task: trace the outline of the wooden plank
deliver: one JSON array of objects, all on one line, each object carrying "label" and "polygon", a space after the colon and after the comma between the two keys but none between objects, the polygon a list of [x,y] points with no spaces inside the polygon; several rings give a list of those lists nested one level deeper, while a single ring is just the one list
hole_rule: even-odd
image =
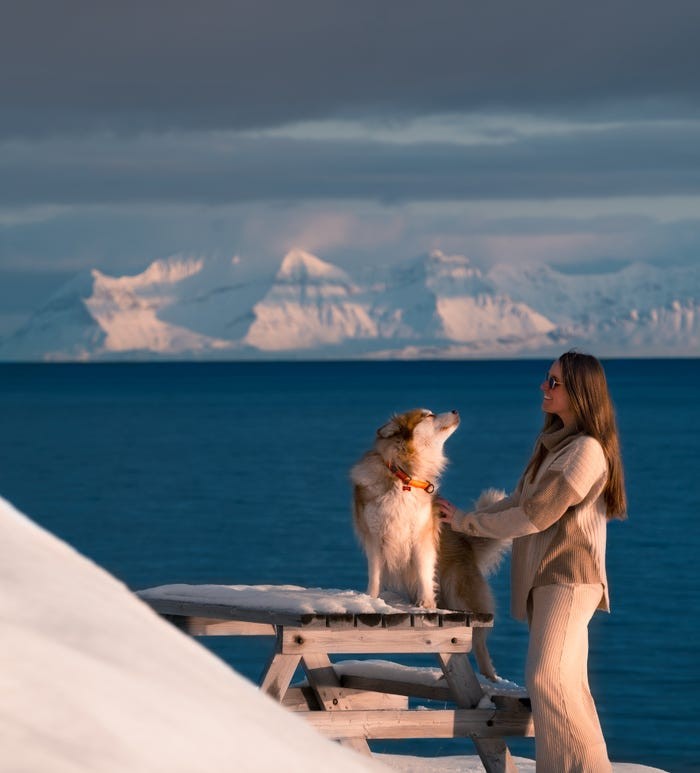
[{"label": "wooden plank", "polygon": [[236,620],[220,620],[198,617],[183,618],[186,622],[184,628],[190,635],[197,636],[242,636],[265,635],[272,636],[276,635],[276,627],[272,624],[247,622]]},{"label": "wooden plank", "polygon": [[[343,691],[350,708],[358,710],[365,709],[383,710],[392,709],[408,709],[408,698],[401,695],[384,694],[363,690],[357,690],[344,687]],[[321,707],[310,685],[290,686],[282,701],[282,705],[286,708],[293,711],[306,711],[321,710]]]},{"label": "wooden plank", "polygon": [[[450,654],[440,653],[438,658],[457,705],[465,709],[476,706],[485,694],[466,654]],[[487,773],[517,773],[517,767],[507,746],[502,738],[484,738],[485,733],[479,733],[479,737],[472,739]],[[524,712],[504,712],[500,710],[499,716],[519,714],[531,724],[531,716]]]},{"label": "wooden plank", "polygon": [[500,709],[511,711],[522,711],[531,712],[531,704],[529,696],[523,696],[504,694],[493,694],[491,697],[492,702]]},{"label": "wooden plank", "polygon": [[290,686],[281,701],[282,705],[286,708],[292,711],[312,711],[322,709],[312,689],[308,684],[302,686]]},{"label": "wooden plank", "polygon": [[422,613],[417,613],[413,614],[412,624],[414,628],[419,629],[427,628],[432,629],[441,627],[441,618],[437,613],[427,612]]},{"label": "wooden plank", "polygon": [[346,697],[352,709],[355,710],[370,709],[375,710],[408,710],[408,700],[407,696],[380,693],[363,690],[357,690],[345,688]]},{"label": "wooden plank", "polygon": [[355,615],[355,626],[359,628],[360,627],[377,628],[382,627],[383,615],[375,613],[364,613]]},{"label": "wooden plank", "polygon": [[301,715],[322,733],[331,738],[355,738],[380,739],[471,737],[477,735],[486,739],[506,736],[531,737],[534,733],[532,719],[525,712],[507,712],[491,709],[456,709],[422,710],[411,709],[382,711],[366,710],[357,710],[326,712],[311,712]]},{"label": "wooden plank", "polygon": [[446,614],[441,616],[441,624],[443,627],[462,626],[471,626],[471,621],[468,614],[454,612],[456,613]]},{"label": "wooden plank", "polygon": [[358,654],[363,653],[401,653],[442,652],[451,653],[468,651],[471,647],[471,629],[467,628],[404,629],[386,628],[363,629],[359,628],[339,631],[318,629],[302,630],[285,627],[282,630],[282,652],[293,654],[305,654],[309,652]]},{"label": "wooden plank", "polygon": [[427,700],[450,701],[454,700],[452,693],[446,682],[437,683],[433,685],[407,680],[361,676],[357,674],[343,674],[340,680],[344,687],[410,697],[422,698]]},{"label": "wooden plank", "polygon": [[331,662],[325,653],[309,652],[302,655],[302,665],[310,685],[324,711],[346,710],[352,707],[346,699],[346,694],[335,671]]},{"label": "wooden plank", "polygon": [[442,652],[437,655],[440,664],[455,701],[459,707],[467,709],[477,706],[484,694],[478,679],[473,670],[466,654],[459,653],[453,654]]},{"label": "wooden plank", "polygon": [[351,739],[339,739],[340,745],[352,749],[365,756],[372,757],[372,753],[367,742],[364,738],[353,738]]},{"label": "wooden plank", "polygon": [[473,627],[492,627],[494,623],[494,615],[490,613],[474,612],[470,612],[469,615],[470,625]]},{"label": "wooden plank", "polygon": [[326,627],[337,629],[346,628],[351,628],[355,627],[355,615],[351,613],[335,613],[326,615],[324,623]]},{"label": "wooden plank", "polygon": [[403,614],[384,614],[382,623],[384,628],[410,628],[412,624],[412,617],[410,613]]},{"label": "wooden plank", "polygon": [[[518,773],[517,766],[506,744],[502,737],[494,738],[481,738],[473,738],[474,743],[486,772],[487,773]],[[534,736],[534,728],[529,735]],[[529,723],[532,727],[532,721],[530,717]]]},{"label": "wooden plank", "polygon": [[301,659],[301,655],[285,654],[279,652],[275,652],[264,672],[261,682],[260,689],[278,701],[282,701]]},{"label": "wooden plank", "polygon": [[321,626],[325,627],[327,624],[327,615],[319,613],[301,613],[299,616],[299,626]]},{"label": "wooden plank", "polygon": [[[339,680],[328,657],[325,653],[304,653],[302,660],[302,664],[311,687],[318,702],[324,710],[317,713],[335,713],[349,710],[352,705],[351,700],[345,691],[341,688]],[[340,740],[343,746],[347,746],[364,755],[371,756],[371,751],[364,735],[351,738],[343,736]],[[373,706],[372,711],[377,711]]]}]

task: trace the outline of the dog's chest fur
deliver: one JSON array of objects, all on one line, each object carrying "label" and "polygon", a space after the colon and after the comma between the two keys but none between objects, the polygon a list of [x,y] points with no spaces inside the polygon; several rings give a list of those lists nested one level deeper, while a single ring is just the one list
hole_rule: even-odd
[{"label": "dog's chest fur", "polygon": [[[408,562],[411,553],[415,546],[427,540],[432,543],[437,537],[435,517],[432,510],[432,496],[421,489],[411,488],[406,492],[401,481],[389,473],[383,459],[376,452],[365,455],[352,470],[352,478],[355,485],[355,527],[365,548],[372,544],[379,549],[388,567],[397,567]],[[440,454],[431,472],[437,473],[443,458]]]},{"label": "dog's chest fur", "polygon": [[431,500],[431,496],[420,490],[404,491],[400,485],[394,484],[391,490],[377,499],[367,502],[363,509],[363,517],[367,527],[373,535],[382,538],[389,532],[395,541],[412,540],[418,532],[422,531],[433,518]]}]

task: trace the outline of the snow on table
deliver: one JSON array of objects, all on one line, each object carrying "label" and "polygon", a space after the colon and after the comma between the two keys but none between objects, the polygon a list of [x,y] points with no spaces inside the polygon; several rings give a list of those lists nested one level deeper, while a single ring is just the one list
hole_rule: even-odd
[{"label": "snow on table", "polygon": [[397,594],[385,594],[378,599],[354,590],[300,587],[293,585],[203,585],[171,584],[138,591],[137,595],[162,614],[185,615],[219,616],[223,619],[235,619],[284,624],[305,624],[316,618],[378,615],[396,620],[435,617],[440,625],[445,621],[470,625],[491,625],[492,616],[485,613],[439,609],[427,609],[409,604]]}]

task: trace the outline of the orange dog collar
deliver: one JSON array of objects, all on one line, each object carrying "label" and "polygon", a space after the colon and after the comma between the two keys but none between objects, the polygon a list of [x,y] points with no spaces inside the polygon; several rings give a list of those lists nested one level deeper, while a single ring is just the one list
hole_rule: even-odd
[{"label": "orange dog collar", "polygon": [[404,491],[409,491],[413,487],[425,490],[427,494],[432,494],[435,489],[434,484],[428,481],[421,480],[412,478],[408,473],[396,464],[387,461],[386,465],[391,472],[402,482]]}]

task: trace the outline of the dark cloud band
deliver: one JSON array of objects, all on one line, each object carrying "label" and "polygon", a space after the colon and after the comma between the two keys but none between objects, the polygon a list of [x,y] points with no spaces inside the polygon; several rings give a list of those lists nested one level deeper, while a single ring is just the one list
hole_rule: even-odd
[{"label": "dark cloud band", "polygon": [[403,115],[481,109],[571,110],[575,106],[664,98],[697,109],[700,93],[700,5],[694,0],[661,3],[656,0],[590,0],[584,3],[563,3],[559,0],[486,2],[455,0],[427,3],[422,0],[236,0],[117,2],[86,0],[25,0],[4,7],[0,35],[0,103],[4,107],[0,131],[6,136],[75,132],[108,127],[122,131],[263,127],[342,114]]},{"label": "dark cloud band", "polygon": [[700,151],[697,122],[673,124],[648,124],[521,138],[508,142],[473,145],[425,143],[404,144],[366,141],[318,141],[227,135],[225,139],[194,135],[122,139],[112,137],[81,141],[45,142],[22,146],[7,144],[0,149],[0,204],[10,206],[136,202],[180,202],[212,204],[260,200],[357,199],[400,201],[573,198],[602,196],[700,194]]}]

